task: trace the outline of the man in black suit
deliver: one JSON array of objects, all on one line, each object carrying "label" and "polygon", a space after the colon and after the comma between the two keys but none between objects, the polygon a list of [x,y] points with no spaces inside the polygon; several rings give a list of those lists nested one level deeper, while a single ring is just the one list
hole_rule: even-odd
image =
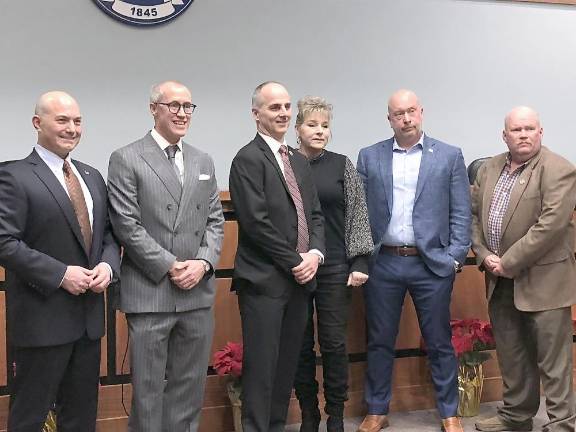
[{"label": "man in black suit", "polygon": [[70,152],[78,145],[83,127],[79,106],[71,96],[63,92],[50,92],[40,96],[32,121],[38,135],[38,143],[26,159],[6,163],[0,167],[0,264],[6,268],[6,299],[8,339],[13,348],[15,377],[12,384],[8,428],[10,432],[41,432],[48,410],[56,402],[58,432],[95,431],[98,391],[100,355],[100,339],[104,332],[104,291],[119,268],[119,248],[112,235],[107,215],[107,194],[104,180],[96,169],[70,158]]},{"label": "man in black suit", "polygon": [[291,101],[287,90],[278,82],[265,82],[257,87],[252,97],[252,112],[258,132],[253,140],[240,150],[232,162],[229,187],[239,225],[239,242],[236,256],[233,287],[238,292],[244,344],[242,410],[242,424],[245,432],[283,432],[303,334],[307,323],[307,307],[308,293],[315,288],[315,276],[318,266],[323,260],[324,240],[323,217],[309,166],[305,157],[286,145],[284,137],[291,120]]}]

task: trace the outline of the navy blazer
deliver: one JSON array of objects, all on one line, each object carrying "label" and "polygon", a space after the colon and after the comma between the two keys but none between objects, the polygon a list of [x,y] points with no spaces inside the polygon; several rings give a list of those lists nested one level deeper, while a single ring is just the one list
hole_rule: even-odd
[{"label": "navy blazer", "polygon": [[7,325],[11,344],[22,347],[53,346],[72,342],[79,339],[85,334],[93,340],[104,335],[104,295],[90,292],[75,297],[60,286],[68,264],[91,268],[103,261],[111,266],[115,274],[119,271],[120,259],[119,247],[113,237],[108,217],[106,186],[100,174],[96,169],[77,161],[73,161],[90,192],[93,202],[92,246],[89,252],[85,250],[79,224],[68,195],[51,170],[36,152],[32,152],[27,158],[2,165],[0,169],[0,264],[6,268],[6,291]]},{"label": "navy blazer", "polygon": [[[454,260],[463,263],[469,250],[471,242],[471,215],[469,183],[462,153],[460,149],[424,135],[423,149],[413,211],[413,223],[416,245],[429,269],[442,278],[454,273]],[[377,254],[390,221],[393,203],[393,137],[361,150],[358,158],[357,169],[364,183],[370,221],[375,248]]]}]

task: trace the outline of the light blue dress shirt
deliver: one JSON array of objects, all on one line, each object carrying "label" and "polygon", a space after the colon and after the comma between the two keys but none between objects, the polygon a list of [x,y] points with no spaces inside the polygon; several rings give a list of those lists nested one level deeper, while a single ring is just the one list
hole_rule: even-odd
[{"label": "light blue dress shirt", "polygon": [[423,148],[423,140],[424,134],[422,134],[418,142],[409,149],[406,150],[399,146],[396,140],[394,140],[393,147],[393,201],[391,218],[382,243],[389,246],[415,245],[415,238],[412,218],[417,184]]}]

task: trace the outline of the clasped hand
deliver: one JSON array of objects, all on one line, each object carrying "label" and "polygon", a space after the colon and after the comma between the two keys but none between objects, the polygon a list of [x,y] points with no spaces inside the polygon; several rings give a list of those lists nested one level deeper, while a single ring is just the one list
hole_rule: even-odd
[{"label": "clasped hand", "polygon": [[312,253],[299,253],[302,258],[302,262],[297,266],[292,269],[292,273],[297,283],[302,285],[310,281],[315,275],[317,271],[319,264],[320,257],[316,254]]},{"label": "clasped hand", "polygon": [[201,281],[205,274],[205,268],[204,261],[200,260],[187,260],[185,261],[176,261],[169,270],[169,274],[172,282],[182,289],[187,290],[191,289]]},{"label": "clasped hand", "polygon": [[484,268],[491,273],[497,276],[508,278],[513,278],[503,267],[501,262],[501,258],[493,254],[488,256],[484,259],[483,264]]},{"label": "clasped hand", "polygon": [[68,266],[61,284],[62,289],[63,288],[73,295],[79,295],[85,293],[88,289],[96,293],[102,293],[108,286],[111,281],[111,277],[109,268],[105,263],[100,263],[91,270],[80,266]]}]

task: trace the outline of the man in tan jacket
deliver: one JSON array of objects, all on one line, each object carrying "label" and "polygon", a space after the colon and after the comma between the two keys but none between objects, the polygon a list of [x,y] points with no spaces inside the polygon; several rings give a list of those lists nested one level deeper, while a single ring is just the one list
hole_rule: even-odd
[{"label": "man in tan jacket", "polygon": [[498,415],[476,422],[476,428],[481,431],[532,431],[532,420],[539,408],[541,380],[545,397],[549,422],[543,427],[544,431],[574,431],[575,412],[572,385],[572,334],[571,305],[576,302],[576,264],[574,256],[574,224],[572,214],[576,204],[576,169],[571,163],[541,146],[542,131],[538,114],[529,107],[517,107],[506,116],[503,137],[510,151],[487,160],[479,170],[472,192],[472,246],[481,270],[485,271],[490,317],[493,327],[499,364],[503,381],[503,406],[498,409]]}]

